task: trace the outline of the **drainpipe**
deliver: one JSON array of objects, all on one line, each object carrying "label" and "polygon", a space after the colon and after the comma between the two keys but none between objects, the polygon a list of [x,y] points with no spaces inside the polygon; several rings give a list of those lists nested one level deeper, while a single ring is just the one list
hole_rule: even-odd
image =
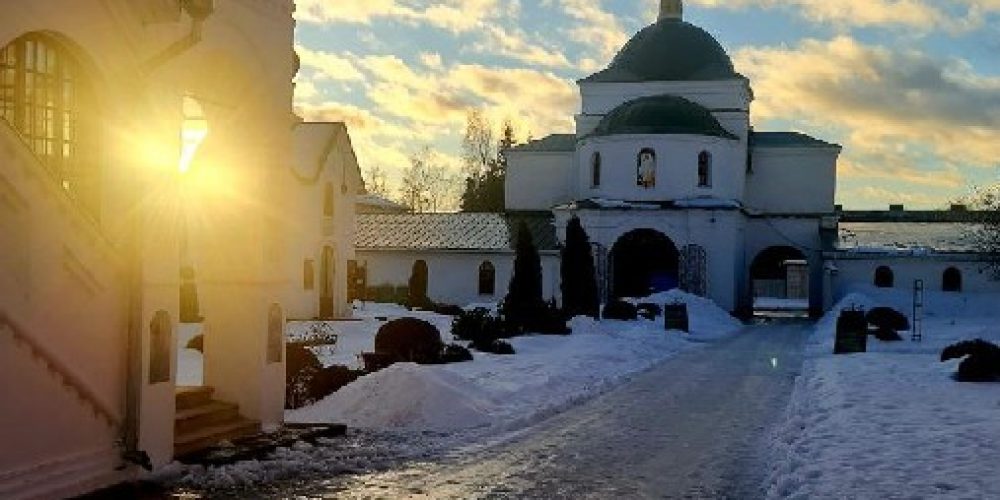
[{"label": "drainpipe", "polygon": [[[126,410],[122,440],[124,445],[123,458],[127,463],[138,465],[147,470],[152,470],[151,460],[147,453],[139,448],[139,431],[142,387],[144,378],[143,369],[142,339],[143,329],[143,270],[141,236],[141,222],[140,213],[131,216],[130,229],[132,235],[129,239],[127,284],[128,294],[128,322],[126,400]],[[191,19],[191,28],[188,34],[170,45],[147,61],[142,67],[144,73],[149,75],[167,63],[190,50],[201,42],[204,21],[215,12],[214,0],[179,0],[179,5]],[[134,177],[135,193],[141,192],[139,183]]]}]

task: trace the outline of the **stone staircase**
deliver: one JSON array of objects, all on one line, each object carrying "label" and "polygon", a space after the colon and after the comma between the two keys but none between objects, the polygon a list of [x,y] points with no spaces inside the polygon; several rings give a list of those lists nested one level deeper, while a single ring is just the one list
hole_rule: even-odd
[{"label": "stone staircase", "polygon": [[210,387],[178,387],[176,394],[176,408],[174,457],[182,457],[202,451],[224,441],[229,441],[257,434],[261,429],[260,423],[241,416],[237,405],[212,399],[215,390]]}]

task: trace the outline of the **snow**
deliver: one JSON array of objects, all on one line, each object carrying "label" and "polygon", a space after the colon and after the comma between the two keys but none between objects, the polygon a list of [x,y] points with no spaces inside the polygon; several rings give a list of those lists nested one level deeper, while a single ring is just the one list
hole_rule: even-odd
[{"label": "snow", "polygon": [[728,199],[721,199],[709,197],[699,197],[674,201],[675,206],[682,208],[706,208],[729,209],[738,209],[742,207],[742,205],[739,201]]},{"label": "snow", "polygon": [[868,354],[832,356],[836,319],[841,309],[852,307],[890,306],[909,315],[912,308],[909,292],[862,287],[847,296],[817,325],[809,341],[802,377],[798,378],[786,419],[776,436],[776,458],[769,485],[769,498],[1000,498],[997,458],[1000,454],[1000,384],[961,384],[952,379],[958,362],[939,363],[939,354],[946,345],[966,339],[1000,340],[1000,332],[994,327],[1000,318],[1000,295],[927,292],[923,342],[883,343],[870,338]]},{"label": "snow", "polygon": [[[660,321],[622,322],[575,318],[570,323],[574,333],[568,336],[529,336],[510,339],[517,353],[510,357],[474,352],[475,362],[436,366],[398,365],[364,377],[311,406],[286,412],[286,420],[293,422],[337,422],[356,427],[443,431],[447,432],[474,429],[505,431],[518,429],[598,393],[621,381],[705,340],[719,338],[739,330],[743,326],[709,300],[674,291],[641,300],[661,303],[682,302],[689,304],[692,330],[690,336],[664,331]],[[451,323],[434,317],[433,313],[422,313],[425,319],[435,319],[444,334]]]},{"label": "snow", "polygon": [[201,334],[203,329],[202,324],[178,324],[177,333],[177,350],[178,354],[177,363],[177,373],[176,386],[199,386],[203,385],[203,357],[202,353],[196,350],[186,348],[189,341],[196,336]]},{"label": "snow", "polygon": [[765,297],[758,297],[754,299],[754,308],[757,309],[771,311],[792,311],[805,310],[809,309],[809,303],[808,299],[792,299]]}]

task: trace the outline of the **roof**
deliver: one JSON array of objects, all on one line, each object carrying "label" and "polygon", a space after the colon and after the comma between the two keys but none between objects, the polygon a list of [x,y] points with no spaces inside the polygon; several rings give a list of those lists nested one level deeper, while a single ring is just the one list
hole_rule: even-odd
[{"label": "roof", "polygon": [[525,152],[573,152],[576,150],[577,136],[574,134],[553,134],[541,139],[531,141],[525,144],[513,147],[510,151]]},{"label": "roof", "polygon": [[616,108],[601,121],[593,133],[596,136],[639,134],[679,134],[713,136],[731,139],[738,138],[726,130],[707,108],[681,97],[670,95],[659,95],[632,100]]},{"label": "roof", "polygon": [[440,250],[463,251],[511,251],[515,248],[517,231],[520,223],[524,221],[533,237],[534,243],[541,251],[557,250],[559,246],[553,219],[551,213],[535,212],[512,212],[506,214],[492,213],[402,214],[358,214],[355,244],[359,250]]},{"label": "roof", "polygon": [[829,143],[802,133],[796,132],[752,132],[750,138],[751,146],[758,148],[789,148],[812,147],[826,148],[833,147],[839,147],[837,144]]},{"label": "roof", "polygon": [[942,252],[971,252],[977,250],[969,237],[970,232],[977,226],[966,223],[923,223],[901,222],[863,222],[861,223],[840,223],[840,239],[837,245],[837,250],[856,251],[896,251],[901,250],[924,249]]},{"label": "roof", "polygon": [[357,196],[355,204],[357,213],[403,213],[408,212],[408,209],[402,205],[377,194],[368,193]]},{"label": "roof", "polygon": [[694,81],[725,80],[742,78],[735,70],[730,57],[714,37],[702,29],[682,20],[667,18],[645,28],[635,35],[621,50],[607,69],[585,78],[580,82],[634,82],[657,81]]}]

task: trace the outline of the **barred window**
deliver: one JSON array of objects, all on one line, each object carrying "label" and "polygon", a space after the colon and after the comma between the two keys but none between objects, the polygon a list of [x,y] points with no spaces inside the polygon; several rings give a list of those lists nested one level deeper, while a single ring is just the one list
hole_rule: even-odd
[{"label": "barred window", "polygon": [[94,118],[90,110],[92,100],[86,87],[80,67],[73,57],[57,42],[48,36],[32,33],[18,38],[0,50],[0,116],[15,129],[41,162],[47,167],[65,189],[73,194],[93,216],[97,216],[99,176],[93,163],[85,159],[87,127],[83,125]]}]

